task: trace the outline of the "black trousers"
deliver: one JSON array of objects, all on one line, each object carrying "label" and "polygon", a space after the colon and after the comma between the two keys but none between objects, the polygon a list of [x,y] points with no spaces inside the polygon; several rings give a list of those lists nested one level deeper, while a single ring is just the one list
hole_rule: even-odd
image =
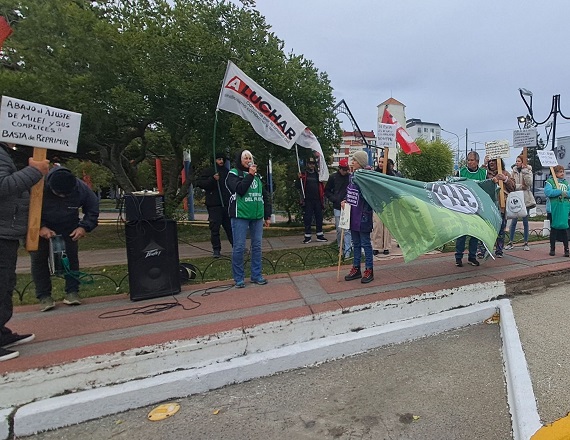
[{"label": "black trousers", "polygon": [[[32,277],[36,288],[36,297],[39,299],[52,295],[52,285],[48,262],[49,256],[49,240],[40,237],[38,250],[30,253]],[[78,249],[78,241],[74,241],[66,234],[62,234],[65,244],[65,249],[69,264],[70,271],[76,273],[65,273],[65,293],[79,292],[79,288],[80,282],[77,276],[79,270]]]},{"label": "black trousers", "polygon": [[304,208],[304,219],[305,235],[310,237],[311,233],[312,218],[315,217],[316,232],[319,236],[323,231],[323,211],[322,206],[320,200],[316,199],[312,200],[306,198]]},{"label": "black trousers", "polygon": [[207,208],[209,216],[208,218],[211,235],[211,242],[213,250],[221,250],[220,227],[223,227],[230,243],[233,247],[233,238],[230,218],[226,207],[218,206]]},{"label": "black trousers", "polygon": [[10,240],[0,239],[0,333],[12,333],[6,326],[13,314],[13,294],[16,284],[16,272],[17,252],[19,245],[19,240]]}]

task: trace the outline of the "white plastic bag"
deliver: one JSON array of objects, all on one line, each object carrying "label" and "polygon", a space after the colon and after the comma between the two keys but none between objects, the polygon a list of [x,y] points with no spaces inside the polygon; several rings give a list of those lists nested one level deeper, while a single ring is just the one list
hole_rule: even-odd
[{"label": "white plastic bag", "polygon": [[506,202],[506,217],[509,219],[518,218],[522,218],[527,216],[527,211],[524,200],[524,191],[513,191],[508,194]]}]

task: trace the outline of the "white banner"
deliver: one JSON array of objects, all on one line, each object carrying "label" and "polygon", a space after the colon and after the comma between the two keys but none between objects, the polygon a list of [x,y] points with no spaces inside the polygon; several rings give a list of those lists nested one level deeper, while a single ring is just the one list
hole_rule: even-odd
[{"label": "white banner", "polygon": [[270,142],[288,149],[294,145],[306,126],[292,113],[284,103],[274,97],[250,78],[229,60],[219,98],[217,108],[239,115],[251,124],[256,132],[265,139]]},{"label": "white banner", "polygon": [[17,144],[68,152],[76,153],[81,120],[81,114],[23,100],[2,96],[0,111],[0,141]]},{"label": "white banner", "polygon": [[302,147],[311,149],[317,153],[316,155],[318,160],[319,170],[319,181],[323,182],[327,182],[329,177],[329,173],[328,169],[323,153],[321,145],[316,137],[309,128],[305,128],[296,141],[298,145]]}]

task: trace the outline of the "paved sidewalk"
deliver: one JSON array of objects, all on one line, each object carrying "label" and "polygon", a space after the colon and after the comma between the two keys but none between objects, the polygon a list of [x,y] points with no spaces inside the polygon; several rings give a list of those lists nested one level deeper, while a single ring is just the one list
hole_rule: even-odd
[{"label": "paved sidewalk", "polygon": [[[305,319],[307,323],[329,313],[337,320],[353,310],[364,310],[380,302],[392,320],[397,320],[399,311],[411,304],[423,303],[424,313],[436,313],[430,300],[437,298],[449,301],[449,309],[492,299],[496,293],[479,291],[502,285],[497,291],[508,295],[565,281],[570,273],[570,259],[561,256],[561,252],[555,257],[548,257],[548,242],[531,243],[531,252],[524,252],[521,245],[506,253],[505,258],[485,261],[478,267],[455,267],[453,254],[430,254],[405,265],[396,248],[392,255],[375,259],[375,280],[366,286],[358,282],[337,281],[336,267],[268,276],[269,284],[265,286],[248,285],[245,289],[236,290],[224,282],[186,285],[180,295],[132,303],[125,294],[87,299],[81,307],[58,306],[54,311],[39,313],[36,305],[16,307],[12,328],[15,332],[36,332],[36,340],[19,348],[20,358],[0,363],[0,408],[26,403],[34,399],[104,384],[102,376],[116,374],[114,383],[148,376],[148,369],[160,362],[164,372],[187,366],[183,347],[172,341],[192,340],[198,348],[204,342],[244,333],[256,327]],[[83,253],[80,257],[84,266],[126,263],[125,250]],[[264,240],[264,248],[301,247],[300,237],[282,237]],[[180,253],[182,259],[197,253],[196,247],[182,245]],[[326,319],[308,333],[326,332],[330,324]],[[19,270],[26,270],[26,259],[20,258]],[[131,358],[139,361],[130,365],[121,361]],[[349,266],[342,266],[341,276],[348,271]],[[334,239],[334,233],[328,233],[327,238]],[[267,333],[278,332],[274,326]],[[246,343],[256,343],[255,337]],[[204,252],[209,253],[209,243]],[[320,246],[316,243],[307,246]]]}]

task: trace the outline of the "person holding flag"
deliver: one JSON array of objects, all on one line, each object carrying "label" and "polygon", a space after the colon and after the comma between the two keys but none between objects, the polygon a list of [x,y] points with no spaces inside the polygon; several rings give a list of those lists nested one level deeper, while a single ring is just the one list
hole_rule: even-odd
[{"label": "person holding flag", "polygon": [[[373,267],[373,253],[370,235],[373,227],[373,210],[362,194],[359,187],[353,180],[356,173],[362,169],[371,169],[368,165],[368,156],[365,151],[360,151],[355,152],[351,159],[351,167],[353,171],[347,190],[346,198],[341,204],[342,210],[347,202],[351,206],[350,219],[350,229],[353,246],[354,255],[353,266],[350,271],[345,277],[346,281],[361,279],[361,283],[369,283],[374,280]],[[365,259],[365,270],[363,275],[361,272],[361,249],[364,249]]]},{"label": "person holding flag", "polygon": [[262,244],[263,226],[269,227],[271,214],[271,207],[269,195],[257,173],[257,166],[254,162],[252,153],[246,149],[238,152],[235,161],[235,167],[230,170],[226,179],[226,185],[231,194],[230,200],[229,213],[231,220],[233,240],[232,265],[232,271],[236,288],[245,288],[244,255],[247,233],[249,230],[251,242],[251,283],[263,285],[268,281],[262,276]]},{"label": "person holding flag", "polygon": [[[468,263],[474,266],[479,266],[477,255],[478,239],[464,235],[457,238],[456,241],[455,263],[457,267],[463,267],[462,259],[464,254],[467,237],[469,238],[468,259]],[[487,170],[478,166],[480,159],[479,154],[475,151],[470,151],[467,156],[467,165],[463,167],[459,170],[459,176],[467,179],[479,181],[485,180],[487,177]]]}]

